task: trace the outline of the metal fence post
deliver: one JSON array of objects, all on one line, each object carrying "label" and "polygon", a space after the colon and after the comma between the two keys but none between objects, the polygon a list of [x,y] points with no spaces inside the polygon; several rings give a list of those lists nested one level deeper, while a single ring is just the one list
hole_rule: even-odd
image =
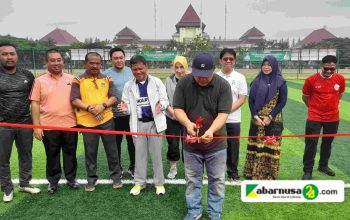
[{"label": "metal fence post", "polygon": [[35,50],[33,47],[32,52],[33,69],[34,74],[36,77],[36,69],[35,54]]}]

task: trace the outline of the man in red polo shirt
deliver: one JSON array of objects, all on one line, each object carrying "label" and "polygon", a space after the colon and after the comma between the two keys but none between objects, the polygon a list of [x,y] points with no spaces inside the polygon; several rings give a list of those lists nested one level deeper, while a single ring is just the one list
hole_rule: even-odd
[{"label": "man in red polo shirt", "polygon": [[[341,96],[345,90],[345,78],[340,74],[335,72],[336,68],[337,58],[332,55],[327,55],[322,59],[321,68],[322,72],[314,74],[306,79],[303,88],[303,94],[302,98],[308,109],[308,118],[306,122],[305,134],[320,134],[322,128],[323,130],[323,134],[336,134],[338,129],[339,121],[339,103]],[[308,180],[312,179],[312,174],[315,157],[317,150],[318,137],[314,138],[305,138],[305,148],[303,160],[304,168],[304,174],[302,177],[303,180]],[[319,171],[329,176],[335,176],[335,172],[329,168],[328,163],[331,153],[331,147],[334,137],[323,137],[322,140],[318,170]]]}]

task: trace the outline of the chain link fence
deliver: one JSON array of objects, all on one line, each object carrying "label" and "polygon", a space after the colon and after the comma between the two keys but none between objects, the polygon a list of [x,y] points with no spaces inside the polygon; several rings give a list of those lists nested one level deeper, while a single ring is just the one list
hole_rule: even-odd
[{"label": "chain link fence", "polygon": [[[295,74],[296,79],[300,74],[318,72],[320,67],[321,60],[325,55],[330,54],[335,55],[338,59],[337,67],[339,72],[344,73],[350,73],[350,50],[334,49],[295,49],[291,50],[267,50],[259,51],[253,50],[237,51],[236,66],[235,68],[243,73],[258,73],[263,57],[269,54],[273,55],[279,60],[283,73]],[[191,66],[194,52],[188,53],[181,51],[144,51],[137,49],[125,49],[127,66],[131,57],[136,54],[145,55],[150,69],[162,73],[170,73],[173,59],[177,55],[184,55],[188,60]],[[89,52],[98,52],[103,58],[103,69],[109,68],[111,64],[109,57],[109,49],[72,49],[68,50],[61,50],[65,63],[64,70],[75,74],[84,72],[84,65],[85,55]],[[18,49],[19,59],[19,66],[32,70],[35,75],[40,74],[46,70],[45,61],[45,50],[38,50],[34,49],[28,50],[24,50]],[[217,69],[220,69],[219,56],[221,49],[200,52],[207,52],[213,55]]]}]

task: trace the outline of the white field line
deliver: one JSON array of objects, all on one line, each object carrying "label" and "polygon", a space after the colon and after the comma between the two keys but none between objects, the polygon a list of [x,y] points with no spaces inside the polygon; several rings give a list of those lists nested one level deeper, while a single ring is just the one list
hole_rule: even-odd
[{"label": "white field line", "polygon": [[[187,180],[183,179],[165,179],[165,183],[167,184],[176,185],[185,185]],[[34,185],[43,185],[48,184],[48,183],[47,179],[33,179],[29,182]],[[235,186],[239,186],[241,185],[241,181],[225,181],[225,185]],[[103,184],[101,185],[108,184],[113,184],[112,180],[108,179],[100,179],[99,181],[98,179],[98,184]],[[130,184],[134,184],[134,180],[122,180],[122,183],[127,185]],[[87,180],[85,179],[77,179],[78,184],[87,184]],[[350,183],[345,183],[344,188],[346,189],[350,189]],[[19,179],[14,179],[11,181],[15,184],[19,184]],[[66,180],[63,179],[59,181],[59,184],[66,184]],[[148,178],[147,183],[153,184],[153,180]],[[206,185],[208,184],[208,180],[203,180],[203,184]]]}]

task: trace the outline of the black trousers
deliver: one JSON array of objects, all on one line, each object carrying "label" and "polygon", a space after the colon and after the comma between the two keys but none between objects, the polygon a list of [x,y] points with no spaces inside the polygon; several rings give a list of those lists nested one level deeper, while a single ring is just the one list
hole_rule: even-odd
[{"label": "black trousers", "polygon": [[[168,148],[167,155],[167,159],[170,161],[178,161],[180,158],[180,152],[179,145],[180,139],[183,147],[183,139],[181,138],[174,138],[167,137]],[[170,119],[169,117],[166,117],[167,128],[165,132],[167,136],[168,135],[175,135],[179,136],[183,135],[184,128],[183,127],[178,121]]]},{"label": "black trousers", "polygon": [[[118,131],[130,131],[130,127],[129,123],[130,119],[130,116],[120,116],[114,118],[115,130]],[[129,156],[130,163],[129,165],[129,169],[134,170],[135,166],[135,147],[133,141],[133,139],[131,135],[124,135],[126,136],[128,152]],[[116,142],[118,151],[118,155],[119,163],[122,170],[121,161],[121,145],[123,137],[123,135],[116,135]]]},{"label": "black trousers", "polygon": [[[97,171],[97,158],[99,142],[100,137],[101,137],[105,151],[107,159],[108,166],[110,174],[110,178],[112,179],[114,183],[121,183],[121,171],[118,159],[118,154],[115,137],[114,135],[107,134],[103,134],[91,133],[83,132],[83,137],[85,152],[85,162],[87,174],[87,178],[88,184],[93,184],[98,180]],[[103,124],[91,129],[108,130],[114,130],[114,121],[111,119]]]},{"label": "black trousers", "polygon": [[30,181],[32,177],[32,157],[33,135],[33,130],[31,129],[16,128],[4,127],[0,127],[0,180],[1,190],[4,192],[9,192],[13,189],[13,185],[11,180],[10,163],[10,159],[12,150],[13,142],[15,141],[18,153],[19,169],[19,178],[20,186],[24,187],[28,186]]},{"label": "black trousers", "polygon": [[[323,134],[336,134],[338,130],[339,121],[333,122],[319,122],[308,120],[306,122],[305,134],[320,134],[322,128],[323,130]],[[304,168],[304,172],[312,172],[314,164],[316,154],[317,150],[318,138],[305,138],[305,148],[303,160]],[[319,167],[328,167],[328,163],[331,153],[331,147],[334,137],[322,137],[322,141],[321,145],[320,154]]]},{"label": "black trousers", "polygon": [[[228,146],[227,149],[227,159],[226,163],[227,167],[227,173],[230,177],[233,173],[238,173],[239,150],[240,143],[240,139],[238,138],[228,138],[227,141]],[[239,136],[240,134],[240,123],[226,123],[227,136]]]},{"label": "black trousers", "polygon": [[77,140],[78,134],[75,132],[58,131],[50,130],[45,130],[44,133],[43,142],[45,147],[46,157],[46,176],[50,184],[57,184],[61,177],[61,168],[60,155],[62,149],[63,157],[63,167],[65,178],[69,181],[75,180],[77,171],[77,161],[76,156],[77,144]]}]

